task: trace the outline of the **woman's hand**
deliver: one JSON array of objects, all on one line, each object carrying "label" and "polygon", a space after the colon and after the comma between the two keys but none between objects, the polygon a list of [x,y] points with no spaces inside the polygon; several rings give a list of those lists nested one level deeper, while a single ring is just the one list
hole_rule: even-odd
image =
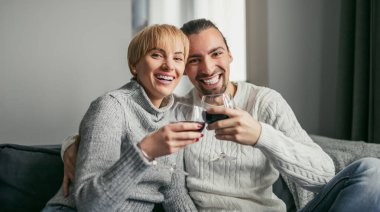
[{"label": "woman's hand", "polygon": [[172,123],[165,126],[152,133],[149,134],[140,142],[139,146],[150,158],[154,158],[170,154],[175,152],[183,148],[187,145],[197,142],[204,135],[199,132],[205,125],[198,123],[193,123],[179,122],[177,123]]}]

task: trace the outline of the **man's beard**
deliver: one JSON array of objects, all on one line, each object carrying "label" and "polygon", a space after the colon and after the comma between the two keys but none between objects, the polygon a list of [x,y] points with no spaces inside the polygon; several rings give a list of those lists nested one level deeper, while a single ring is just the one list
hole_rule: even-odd
[{"label": "man's beard", "polygon": [[222,85],[221,88],[209,89],[204,89],[201,85],[200,87],[200,91],[202,95],[220,94],[225,92],[227,88],[227,84],[229,83],[226,82],[224,80]]}]

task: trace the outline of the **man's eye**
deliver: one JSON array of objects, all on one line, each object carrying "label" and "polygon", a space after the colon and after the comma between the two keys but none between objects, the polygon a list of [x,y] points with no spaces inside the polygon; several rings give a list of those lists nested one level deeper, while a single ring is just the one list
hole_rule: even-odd
[{"label": "man's eye", "polygon": [[213,56],[219,56],[223,54],[223,52],[221,51],[217,51],[213,53]]},{"label": "man's eye", "polygon": [[188,64],[194,64],[199,62],[200,60],[197,58],[193,58],[188,60]]}]

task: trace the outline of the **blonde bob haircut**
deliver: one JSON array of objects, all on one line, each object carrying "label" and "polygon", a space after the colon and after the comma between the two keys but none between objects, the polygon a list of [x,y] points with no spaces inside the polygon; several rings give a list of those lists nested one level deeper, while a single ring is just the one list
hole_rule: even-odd
[{"label": "blonde bob haircut", "polygon": [[129,45],[128,50],[128,65],[131,72],[134,77],[135,75],[132,70],[133,70],[141,58],[143,57],[151,50],[158,47],[163,48],[176,45],[180,42],[183,46],[184,60],[186,62],[188,56],[189,50],[189,41],[187,37],[181,30],[176,27],[172,25],[165,24],[159,25],[157,24],[146,27],[140,31],[134,36]]}]

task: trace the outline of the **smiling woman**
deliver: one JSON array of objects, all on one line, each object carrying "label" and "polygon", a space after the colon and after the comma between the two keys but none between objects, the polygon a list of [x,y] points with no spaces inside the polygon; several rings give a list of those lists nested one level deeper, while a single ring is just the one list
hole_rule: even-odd
[{"label": "smiling woman", "polygon": [[129,66],[132,74],[144,88],[153,104],[157,107],[159,107],[163,98],[171,94],[179,82],[183,74],[185,66],[185,62],[187,58],[189,49],[189,42],[186,36],[182,33],[177,32],[171,28],[158,28],[156,29],[154,28],[149,30],[146,29],[139,32],[130,43],[128,50],[129,59],[128,60]]},{"label": "smiling woman", "polygon": [[[130,70],[134,77],[131,81],[122,87],[106,94],[93,101],[82,121],[80,127],[80,143],[77,158],[75,188],[73,189],[75,194],[65,198],[61,189],[49,202],[44,211],[55,211],[57,204],[68,209],[77,208],[84,211],[151,211],[156,203],[162,203],[166,211],[195,211],[196,209],[186,190],[184,175],[180,174],[183,167],[182,149],[187,145],[196,142],[201,136],[199,129],[204,127],[197,123],[174,123],[168,124],[168,113],[174,101],[173,91],[180,80],[183,74],[189,49],[189,42],[185,34],[174,26],[164,24],[150,26],[139,32],[132,40],[128,49],[128,61]],[[175,173],[169,168],[174,163],[179,171]],[[66,200],[74,197],[76,205]]]}]

